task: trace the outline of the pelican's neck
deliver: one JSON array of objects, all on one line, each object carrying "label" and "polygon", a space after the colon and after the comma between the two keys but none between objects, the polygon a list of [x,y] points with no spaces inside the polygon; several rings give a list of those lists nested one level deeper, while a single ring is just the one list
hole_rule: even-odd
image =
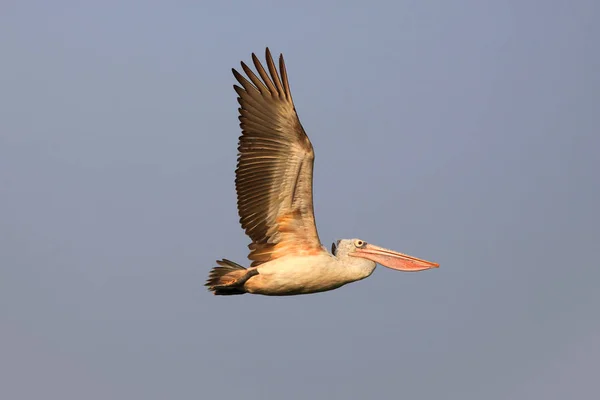
[{"label": "pelican's neck", "polygon": [[338,263],[350,281],[355,281],[360,280],[366,278],[371,275],[374,270],[376,266],[376,263],[367,259],[363,258],[344,255],[345,256],[336,257]]}]

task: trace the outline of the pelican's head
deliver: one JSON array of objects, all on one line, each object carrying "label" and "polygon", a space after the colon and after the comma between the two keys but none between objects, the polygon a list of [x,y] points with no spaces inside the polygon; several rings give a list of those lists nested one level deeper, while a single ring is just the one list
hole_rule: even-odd
[{"label": "pelican's head", "polygon": [[434,268],[438,268],[439,264],[414,257],[408,255],[383,248],[370,244],[360,239],[342,239],[333,244],[332,251],[337,257],[343,256],[347,256],[364,258],[389,268],[397,270],[414,272]]}]

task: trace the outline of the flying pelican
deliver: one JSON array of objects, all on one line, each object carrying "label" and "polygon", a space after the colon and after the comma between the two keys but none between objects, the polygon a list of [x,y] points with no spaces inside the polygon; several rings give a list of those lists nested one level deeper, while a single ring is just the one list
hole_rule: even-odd
[{"label": "flying pelican", "polygon": [[241,86],[233,85],[238,95],[241,133],[239,140],[235,185],[241,226],[252,241],[248,257],[252,262],[249,269],[226,259],[216,261],[219,266],[211,270],[205,286],[216,295],[232,295],[248,293],[277,296],[306,294],[332,290],[370,276],[378,263],[389,268],[404,271],[419,271],[439,267],[439,264],[376,246],[359,239],[345,239],[333,244],[331,254],[320,242],[316,228],[313,207],[312,184],[314,154],[312,145],[299,120],[293,103],[283,56],[279,56],[279,74],[268,47],[266,53],[267,72],[254,53],[252,57],[258,76],[242,61],[241,66],[247,78],[232,68],[233,74]]}]

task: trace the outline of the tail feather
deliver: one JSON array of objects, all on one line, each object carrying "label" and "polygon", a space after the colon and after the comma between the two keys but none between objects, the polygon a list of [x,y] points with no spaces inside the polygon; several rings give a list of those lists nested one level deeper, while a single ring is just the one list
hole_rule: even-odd
[{"label": "tail feather", "polygon": [[205,286],[216,295],[227,295],[244,294],[245,292],[244,288],[234,285],[243,278],[247,272],[246,268],[236,263],[226,259],[221,260],[217,260],[218,267],[214,267],[210,272]]}]

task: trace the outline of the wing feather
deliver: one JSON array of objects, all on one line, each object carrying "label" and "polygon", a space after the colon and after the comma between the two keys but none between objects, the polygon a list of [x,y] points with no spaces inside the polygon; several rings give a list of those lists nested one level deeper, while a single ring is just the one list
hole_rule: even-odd
[{"label": "wing feather", "polygon": [[315,224],[312,194],[312,181],[314,154],[312,146],[299,120],[293,103],[283,56],[279,57],[279,73],[268,48],[266,48],[266,70],[254,53],[252,59],[256,73],[242,61],[241,66],[245,76],[233,69],[233,75],[241,86],[233,85],[238,97],[240,126],[242,130],[238,146],[238,162],[236,172],[236,188],[240,223],[251,240],[249,258],[254,266],[290,254],[315,254],[326,250],[321,245]]}]

